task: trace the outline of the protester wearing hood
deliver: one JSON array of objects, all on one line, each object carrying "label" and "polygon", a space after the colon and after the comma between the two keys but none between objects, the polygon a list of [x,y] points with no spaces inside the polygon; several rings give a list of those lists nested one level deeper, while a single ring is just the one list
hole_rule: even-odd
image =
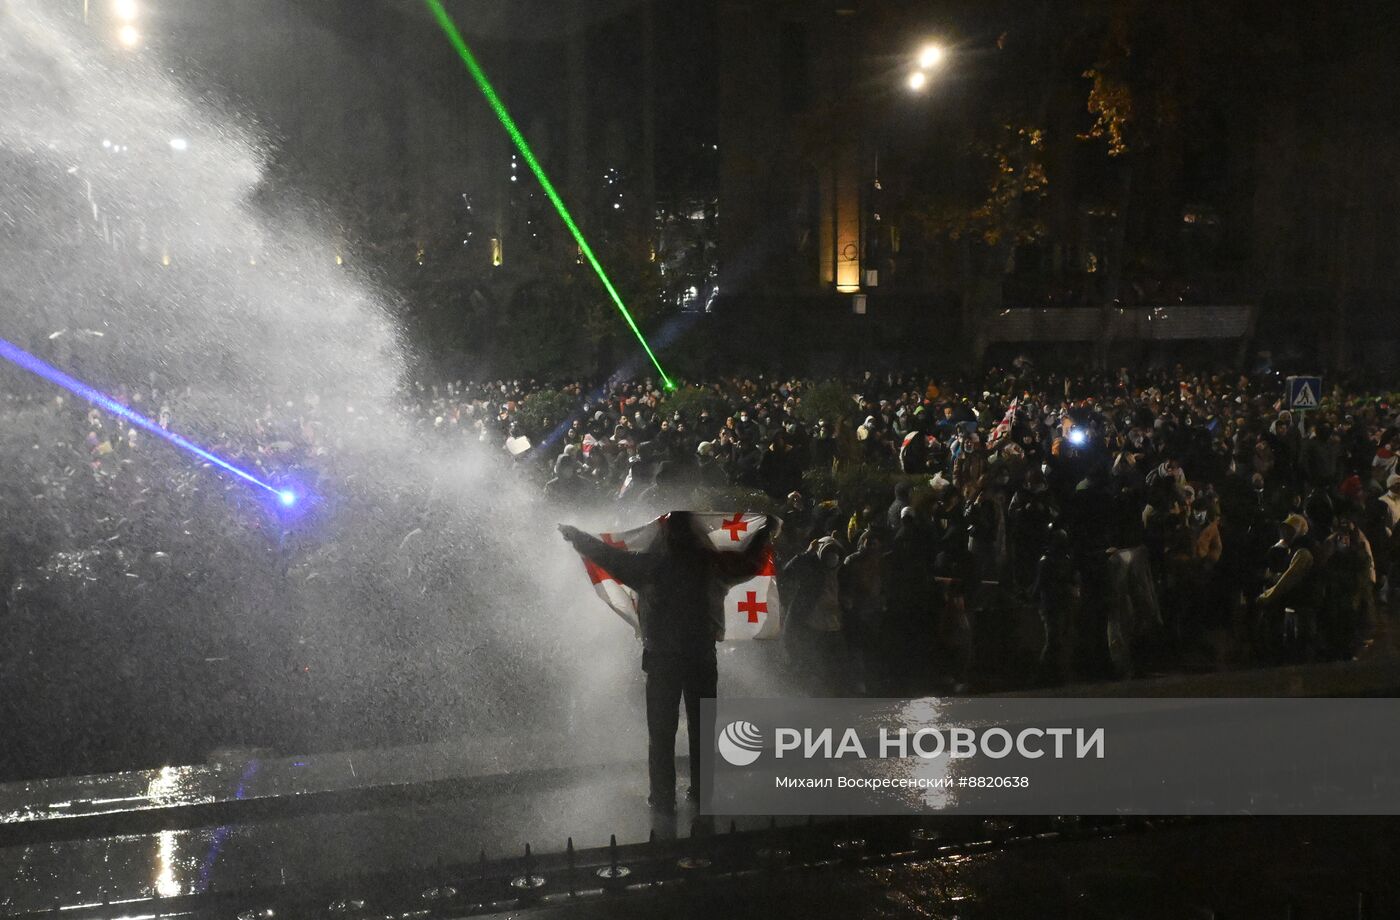
[{"label": "protester wearing hood", "polygon": [[1035,575],[1030,588],[1030,595],[1036,602],[1045,636],[1039,655],[1040,681],[1044,683],[1058,683],[1068,676],[1072,662],[1075,613],[1081,591],[1079,576],[1071,555],[1069,535],[1062,529],[1050,525],[1047,529],[1046,550],[1036,564]]},{"label": "protester wearing hood", "polygon": [[940,665],[945,675],[953,671],[935,640],[944,621],[942,591],[935,578],[932,563],[937,551],[935,535],[925,513],[913,505],[906,505],[901,510],[886,559],[886,590],[887,610],[880,636],[883,657],[888,671],[883,692],[901,696],[921,694],[932,690],[931,681]]},{"label": "protester wearing hood", "polygon": [[1044,550],[1045,541],[1051,525],[1058,517],[1058,509],[1040,471],[1031,469],[1020,487],[1016,489],[1008,505],[1006,516],[1010,553],[1010,571],[1014,582],[1025,587],[1032,582],[1036,565]]},{"label": "protester wearing hood", "polygon": [[829,536],[813,540],[804,552],[791,559],[782,569],[780,583],[786,609],[783,641],[789,664],[798,680],[815,696],[841,696],[849,687],[844,617],[840,599],[840,573],[843,557],[840,544]]},{"label": "protester wearing hood", "polygon": [[894,498],[886,512],[886,524],[891,534],[900,528],[902,512],[910,506],[910,499],[912,492],[912,485],[907,481],[899,481],[894,488]]},{"label": "protester wearing hood", "polygon": [[554,477],[545,484],[546,494],[556,498],[565,499],[577,496],[583,484],[586,470],[580,454],[580,445],[571,443],[566,445],[556,459],[553,467]]},{"label": "protester wearing hood", "polygon": [[1312,489],[1330,490],[1340,479],[1340,463],[1342,456],[1341,436],[1328,424],[1314,425],[1308,437],[1301,442],[1299,466],[1303,481]]},{"label": "protester wearing hood", "polygon": [[1156,505],[1169,506],[1171,502],[1181,499],[1186,481],[1185,472],[1175,458],[1166,458],[1145,476],[1145,485],[1148,490],[1150,503]]},{"label": "protester wearing hood", "polygon": [[851,651],[854,688],[866,692],[877,692],[884,677],[881,658],[881,637],[886,608],[887,577],[886,540],[883,529],[868,526],[860,532],[856,540],[856,550],[842,561],[841,596],[846,638]]},{"label": "protester wearing hood", "polygon": [[723,613],[712,600],[752,575],[760,557],[770,549],[770,533],[765,529],[741,552],[716,552],[701,535],[688,512],[672,512],[664,517],[659,545],[642,553],[612,546],[569,525],[560,525],[561,535],[583,555],[636,592],[643,647],[642,669],[645,674],[649,746],[650,804],[658,813],[675,812],[676,777],[674,750],[680,706],[683,700],[688,720],[692,798],[698,795],[700,755],[700,699],[716,697],[717,675],[715,644],[724,637]]},{"label": "protester wearing hood", "polygon": [[1302,449],[1302,441],[1301,432],[1295,427],[1291,411],[1283,410],[1269,427],[1266,439],[1272,453],[1275,466],[1275,473],[1291,486],[1295,484],[1299,475],[1299,462]]},{"label": "protester wearing hood", "polygon": [[1338,520],[1335,528],[1321,547],[1320,555],[1325,564],[1323,576],[1325,604],[1319,630],[1323,658],[1333,660],[1349,660],[1357,654],[1376,625],[1376,613],[1374,604],[1376,573],[1374,559],[1369,542],[1353,516],[1345,515]]},{"label": "protester wearing hood", "polygon": [[719,489],[727,485],[729,481],[717,454],[715,442],[710,441],[701,441],[696,448],[696,477],[698,484],[701,488]]}]

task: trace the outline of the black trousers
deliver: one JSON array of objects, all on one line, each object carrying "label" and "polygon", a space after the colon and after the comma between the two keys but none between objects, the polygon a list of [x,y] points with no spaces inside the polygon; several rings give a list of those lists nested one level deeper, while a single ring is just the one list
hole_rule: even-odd
[{"label": "black trousers", "polygon": [[698,788],[701,751],[700,738],[700,699],[716,697],[717,688],[717,664],[714,650],[712,646],[707,652],[703,651],[692,654],[673,654],[644,651],[642,664],[646,677],[646,711],[648,727],[650,793],[653,804],[674,804],[676,791],[675,739],[679,723],[679,708],[683,699],[687,716],[691,785]]}]

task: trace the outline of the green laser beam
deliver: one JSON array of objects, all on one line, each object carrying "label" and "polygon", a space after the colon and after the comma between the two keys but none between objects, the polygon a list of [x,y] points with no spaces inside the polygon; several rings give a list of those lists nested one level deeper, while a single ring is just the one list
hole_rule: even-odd
[{"label": "green laser beam", "polygon": [[454,21],[440,0],[425,0],[425,2],[525,161],[575,240],[581,252],[590,264],[621,314],[661,376],[664,388],[674,390],[675,385],[664,370],[601,264],[593,252],[570,213],[462,36]]}]

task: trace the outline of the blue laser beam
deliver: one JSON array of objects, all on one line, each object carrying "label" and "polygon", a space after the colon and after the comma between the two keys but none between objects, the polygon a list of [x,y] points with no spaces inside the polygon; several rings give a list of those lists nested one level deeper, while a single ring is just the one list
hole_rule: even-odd
[{"label": "blue laser beam", "polygon": [[161,428],[159,424],[127,407],[113,398],[73,377],[4,339],[0,339],[0,356],[20,367],[60,387],[205,460],[247,482],[276,496],[285,508],[296,504],[299,498],[294,490],[280,489],[241,469],[179,435]]}]

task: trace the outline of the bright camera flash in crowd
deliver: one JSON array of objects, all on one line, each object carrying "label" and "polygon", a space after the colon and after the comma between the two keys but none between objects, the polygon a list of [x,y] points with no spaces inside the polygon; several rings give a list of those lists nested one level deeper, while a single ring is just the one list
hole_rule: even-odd
[{"label": "bright camera flash in crowd", "polygon": [[941,46],[934,44],[930,44],[923,47],[919,53],[918,64],[920,68],[926,70],[936,67],[942,60],[944,56],[944,51]]},{"label": "bright camera flash in crowd", "polygon": [[295,492],[288,490],[283,490],[278,493],[278,497],[281,504],[286,507],[290,507],[296,503],[297,499]]},{"label": "bright camera flash in crowd", "polygon": [[137,47],[140,43],[141,39],[141,35],[138,29],[132,25],[128,24],[121,27],[117,32],[117,38],[120,44],[129,49]]},{"label": "bright camera flash in crowd", "polygon": [[927,75],[922,71],[915,71],[908,76],[908,85],[911,90],[915,91],[919,91],[923,89],[927,82]]},{"label": "bright camera flash in crowd", "polygon": [[1086,442],[1087,438],[1086,432],[1082,429],[1078,428],[1072,428],[1068,434],[1068,439],[1072,445],[1081,446]]}]

